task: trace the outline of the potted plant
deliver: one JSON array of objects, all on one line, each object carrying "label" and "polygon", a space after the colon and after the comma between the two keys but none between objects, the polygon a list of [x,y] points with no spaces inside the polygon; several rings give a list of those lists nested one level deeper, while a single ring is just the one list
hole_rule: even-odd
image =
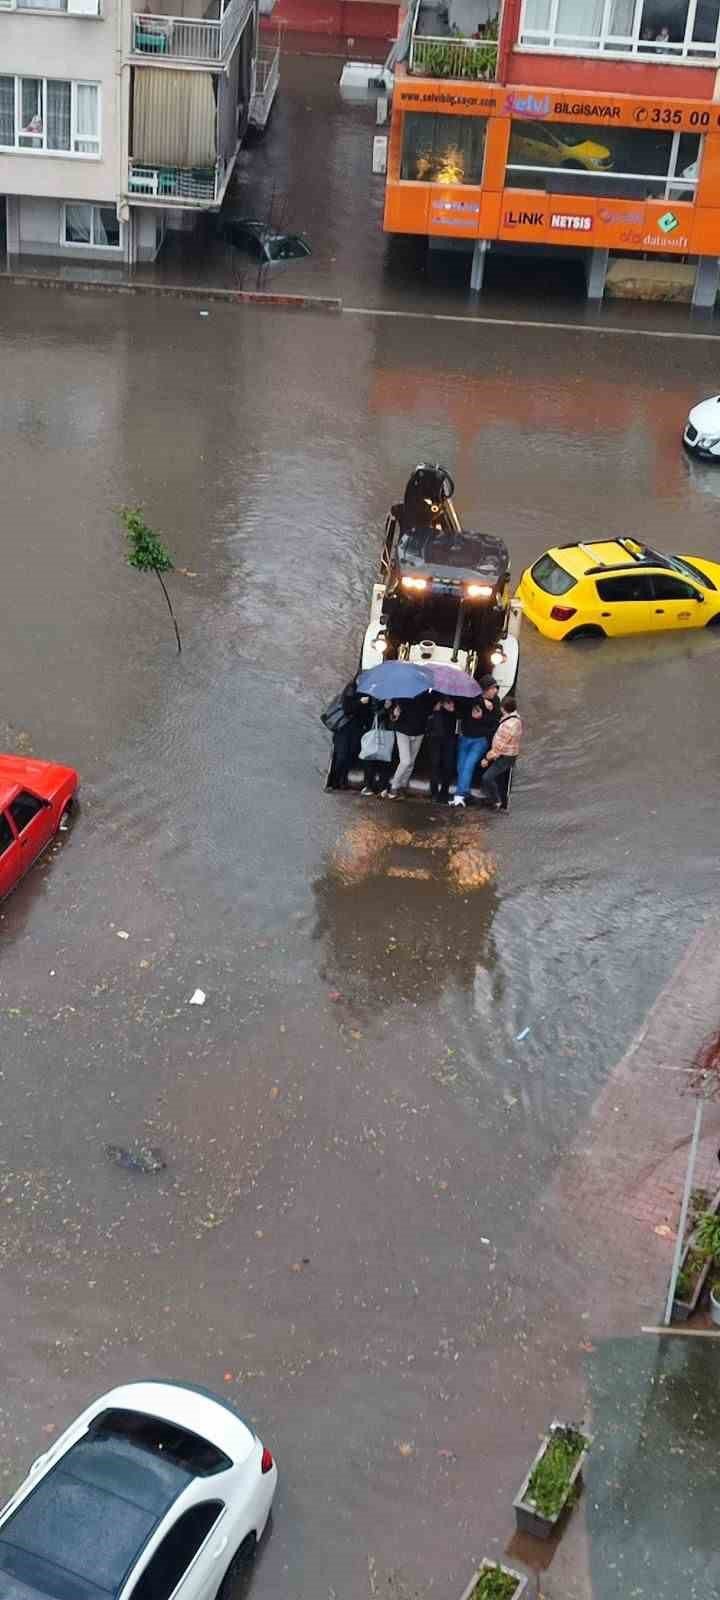
[{"label": "potted plant", "polygon": [[528,1579],[512,1569],[486,1559],[481,1564],[463,1593],[460,1600],[521,1600],[527,1589]]},{"label": "potted plant", "polygon": [[557,1421],[552,1422],[519,1492],[514,1501],[517,1530],[544,1539],[551,1537],[564,1513],[574,1502],[581,1486],[581,1474],[586,1455],[592,1441],[590,1436],[574,1425]]},{"label": "potted plant", "polygon": [[[707,1259],[711,1266],[716,1269],[720,1263],[720,1217],[714,1211],[706,1210],[698,1218],[694,1236],[696,1250]],[[715,1269],[710,1286],[710,1309],[712,1322],[720,1327],[720,1280]]]},{"label": "potted plant", "polygon": [[685,1322],[696,1309],[710,1269],[711,1262],[709,1257],[696,1247],[694,1235],[683,1252],[674,1295],[671,1321],[676,1322]]}]

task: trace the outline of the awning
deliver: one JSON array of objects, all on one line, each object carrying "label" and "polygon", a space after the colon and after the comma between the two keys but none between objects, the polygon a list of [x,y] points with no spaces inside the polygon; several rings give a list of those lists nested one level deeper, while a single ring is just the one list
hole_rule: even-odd
[{"label": "awning", "polygon": [[216,106],[211,73],[141,67],[134,75],[132,160],[156,167],[197,168],[214,167],[216,162]]}]

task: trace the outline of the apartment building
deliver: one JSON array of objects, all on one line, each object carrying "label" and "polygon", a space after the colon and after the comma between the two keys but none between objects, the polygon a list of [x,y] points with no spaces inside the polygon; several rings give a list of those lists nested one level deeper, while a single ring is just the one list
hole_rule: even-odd
[{"label": "apartment building", "polygon": [[153,0],[150,12],[132,11],[132,0],[0,0],[0,243],[4,234],[9,258],[24,255],[125,262],[155,259],[168,226],[185,226],[201,212],[220,208],[247,125],[255,82],[258,0],[211,0],[203,10],[204,0]]},{"label": "apartment building", "polygon": [[720,0],[413,0],[400,32],[402,63],[397,67],[388,153],[384,225],[387,232],[426,234],[432,242],[464,240],[473,253],[472,284],[479,290],[489,250],[568,251],[585,264],[588,295],[599,299],[618,261],[628,261],[637,276],[646,262],[676,263],[669,276],[685,282],[695,305],[712,306],[717,296],[720,247],[720,102],[716,99],[720,61]]}]

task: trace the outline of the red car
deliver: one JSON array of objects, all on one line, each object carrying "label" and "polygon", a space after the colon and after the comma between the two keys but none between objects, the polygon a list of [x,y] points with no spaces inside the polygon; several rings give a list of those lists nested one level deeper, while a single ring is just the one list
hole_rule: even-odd
[{"label": "red car", "polygon": [[9,893],[57,833],[68,826],[79,781],[77,772],[72,768],[49,762],[9,755],[0,755],[0,901]]}]

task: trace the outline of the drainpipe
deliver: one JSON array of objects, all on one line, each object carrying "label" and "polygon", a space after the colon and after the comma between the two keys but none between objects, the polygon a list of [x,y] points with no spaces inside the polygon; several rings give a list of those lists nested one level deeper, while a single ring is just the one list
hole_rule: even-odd
[{"label": "drainpipe", "polygon": [[496,76],[496,81],[504,85],[507,81],[508,70],[511,53],[519,35],[521,5],[523,0],[503,0],[499,34]]}]

